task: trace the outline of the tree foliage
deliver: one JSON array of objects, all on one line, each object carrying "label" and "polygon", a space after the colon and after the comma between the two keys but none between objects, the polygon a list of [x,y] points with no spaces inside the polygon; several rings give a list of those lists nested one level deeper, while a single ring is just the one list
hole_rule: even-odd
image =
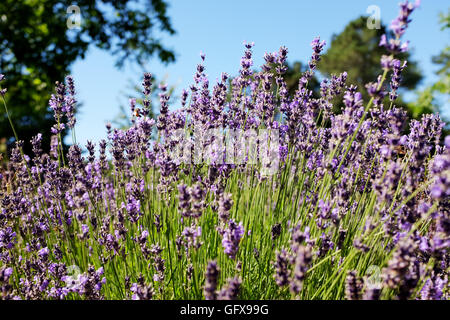
[{"label": "tree foliage", "polygon": [[[84,58],[89,47],[94,46],[109,52],[116,57],[116,65],[121,68],[126,61],[136,62],[142,65],[148,59],[154,56],[167,63],[175,60],[175,54],[163,45],[159,39],[160,34],[175,34],[167,14],[167,6],[165,0],[148,0],[144,1],[132,0],[79,0],[76,4],[80,9],[81,23],[79,28],[71,29],[67,28],[67,20],[71,14],[66,11],[69,4],[56,0],[1,0],[0,5],[0,72],[6,75],[6,81],[1,84],[8,88],[7,101],[14,124],[21,140],[28,142],[33,135],[40,131],[44,134],[44,145],[48,142],[50,125],[53,121],[52,115],[48,107],[48,101],[56,81],[63,81],[74,61],[80,58]],[[0,113],[0,139],[9,143],[13,143],[13,136],[5,114]]]},{"label": "tree foliage", "polygon": [[[333,35],[332,40],[323,56],[318,64],[318,69],[323,76],[328,77],[333,74],[339,74],[342,70],[346,70],[348,75],[347,80],[347,84],[355,84],[366,100],[368,100],[368,95],[365,86],[367,83],[375,81],[380,73],[380,60],[383,54],[386,54],[385,49],[379,46],[381,35],[387,33],[386,27],[380,23],[380,29],[369,29],[367,26],[367,17],[362,16],[349,22],[341,33]],[[418,85],[422,78],[417,62],[411,60],[410,53],[404,53],[396,58],[408,61],[408,66],[404,71],[402,75],[402,88],[413,89]],[[295,92],[298,81],[304,68],[300,62],[296,62],[291,65],[286,73],[288,86],[291,93]],[[320,85],[318,78],[314,77],[309,85],[316,96],[319,95]],[[399,97],[396,104],[407,108],[407,104]],[[334,106],[339,107],[338,101],[334,101]],[[411,116],[412,111],[408,110]]]},{"label": "tree foliage", "polygon": [[[381,22],[379,29],[369,29],[367,26],[367,17],[362,16],[350,22],[340,34],[333,35],[331,43],[329,48],[323,56],[319,66],[320,72],[327,76],[338,73],[342,70],[346,70],[348,74],[348,83],[357,85],[362,94],[367,98],[367,94],[365,88],[365,84],[375,81],[380,73],[380,60],[382,56],[386,54],[385,48],[379,46],[381,35],[389,33]],[[403,53],[396,58],[408,61],[408,65],[402,74],[402,88],[414,89],[423,78],[416,62],[412,60],[409,53]]]},{"label": "tree foliage", "polygon": [[[448,108],[450,108],[450,46],[447,45],[438,55],[432,57],[432,62],[440,68],[436,72],[438,79],[437,81],[417,92],[417,99],[408,104],[408,106],[412,112],[413,116],[417,117],[423,113],[428,112],[443,112],[448,114]],[[440,15],[440,22],[442,26],[442,31],[447,31],[450,27],[450,11],[449,13]],[[444,134],[450,134],[450,124],[447,117],[447,125],[444,129]],[[439,104],[443,102],[443,106]]]}]

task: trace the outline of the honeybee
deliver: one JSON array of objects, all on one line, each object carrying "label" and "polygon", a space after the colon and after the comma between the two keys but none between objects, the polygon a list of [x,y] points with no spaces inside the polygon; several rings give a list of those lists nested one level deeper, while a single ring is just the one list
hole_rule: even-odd
[{"label": "honeybee", "polygon": [[136,108],[134,112],[135,117],[140,117],[141,115],[141,110],[138,108]]},{"label": "honeybee", "polygon": [[399,146],[395,146],[394,148],[398,155],[401,157],[405,156],[407,152],[405,147],[402,145],[397,145]]}]

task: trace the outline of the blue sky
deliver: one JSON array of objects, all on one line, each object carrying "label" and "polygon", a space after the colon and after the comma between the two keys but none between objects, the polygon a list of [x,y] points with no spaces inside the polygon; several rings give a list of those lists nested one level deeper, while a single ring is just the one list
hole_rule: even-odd
[{"label": "blue sky", "polygon": [[[175,0],[169,2],[168,14],[177,35],[162,37],[163,43],[176,52],[177,61],[169,65],[162,64],[155,58],[146,65],[146,71],[152,72],[159,78],[166,78],[168,85],[176,85],[176,93],[188,87],[200,58],[200,51],[206,54],[206,72],[213,83],[222,71],[233,75],[238,71],[240,58],[243,52],[243,41],[255,41],[254,54],[254,65],[262,65],[264,52],[277,51],[282,44],[289,49],[288,61],[307,61],[311,53],[310,43],[314,37],[318,36],[330,43],[332,34],[341,32],[348,22],[365,13],[369,5],[380,6],[382,23],[389,24],[398,14],[398,0],[347,0],[343,1],[327,0],[279,0],[275,1],[259,0]],[[78,116],[78,123],[76,129],[77,141],[83,145],[88,139],[97,142],[106,136],[105,123],[113,119],[119,112],[120,103],[126,104],[125,92],[132,82],[140,84],[142,77],[142,71],[138,66],[128,65],[120,71],[114,67],[114,57],[91,46],[85,59],[74,63],[72,71],[77,87],[79,101],[83,104]],[[407,31],[405,39],[410,40],[413,58],[418,61],[425,78],[423,85],[428,84],[436,79],[433,73],[437,68],[431,62],[431,57],[439,53],[445,46],[450,44],[450,32],[441,31],[438,22],[438,14],[450,9],[448,0],[422,0],[421,7],[412,14],[413,21]],[[446,107],[450,114],[450,106]]]}]

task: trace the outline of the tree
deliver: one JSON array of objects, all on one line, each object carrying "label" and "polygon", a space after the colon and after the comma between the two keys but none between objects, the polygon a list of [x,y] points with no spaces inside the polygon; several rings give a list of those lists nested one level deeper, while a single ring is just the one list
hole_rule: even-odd
[{"label": "tree", "polygon": [[[318,64],[318,70],[321,76],[329,77],[333,74],[338,75],[343,71],[347,71],[347,83],[357,85],[367,102],[369,99],[365,86],[367,83],[376,81],[381,69],[380,61],[383,54],[387,54],[384,48],[379,46],[380,38],[386,31],[386,27],[380,23],[380,29],[371,29],[367,28],[367,17],[362,16],[350,22],[340,34],[333,35],[331,43],[328,49],[322,56]],[[404,53],[396,58],[408,61],[408,65],[402,75],[402,88],[414,89],[422,79],[417,63],[411,60],[409,53]],[[285,77],[290,94],[293,95],[298,85],[298,81],[306,67],[299,62],[295,62],[291,65],[289,65]],[[308,86],[316,97],[320,95],[320,84],[317,77],[313,77]],[[396,105],[406,108],[410,116],[414,114],[413,110],[409,108],[410,106],[403,102],[400,96],[396,101]],[[341,101],[337,97],[333,102],[334,108],[339,110]],[[423,108],[423,112],[431,112],[430,110]]]},{"label": "tree", "polygon": [[[413,113],[413,116],[417,117],[426,112],[434,112],[445,111],[439,104],[443,99],[444,106],[450,106],[450,100],[449,96],[450,90],[450,46],[447,45],[439,55],[432,57],[432,62],[440,67],[436,72],[438,79],[436,82],[426,87],[422,90],[417,92],[417,99],[407,105]],[[450,13],[445,14],[440,14],[440,22],[442,26],[441,30],[445,30],[450,28]],[[444,135],[450,134],[450,124],[448,121],[447,125],[444,129]]]},{"label": "tree", "polygon": [[[163,46],[158,37],[162,33],[175,34],[167,14],[167,6],[165,0],[103,0],[99,1],[89,0],[78,0],[76,6],[69,8],[59,0],[1,0],[0,5],[0,70],[6,77],[1,86],[9,89],[6,98],[9,110],[20,139],[27,143],[38,131],[44,134],[44,146],[49,144],[50,128],[54,121],[48,103],[56,81],[63,81],[74,61],[85,56],[87,49],[92,45],[110,52],[117,58],[116,63],[117,67],[122,67],[126,61],[135,62],[142,65],[150,58],[156,55],[161,61],[167,63],[176,60],[172,51]],[[13,135],[6,116],[3,111],[0,115],[0,141],[5,138],[8,145],[14,143]],[[67,21],[78,8],[81,18],[79,28],[69,29]]]},{"label": "tree", "polygon": [[[370,82],[375,82],[380,72],[380,60],[383,55],[387,54],[385,49],[379,46],[381,35],[389,33],[381,22],[379,29],[369,29],[367,26],[367,17],[362,16],[348,23],[344,30],[339,34],[333,35],[331,43],[329,48],[323,56],[318,67],[321,73],[327,76],[331,74],[337,74],[345,70],[348,74],[348,83],[357,85],[363,96],[367,99],[368,95],[365,89],[365,85]],[[401,88],[414,89],[423,78],[416,62],[411,59],[410,54],[405,52],[395,58],[408,61],[407,67],[402,74],[402,79]],[[396,104],[406,106],[399,100]]]}]

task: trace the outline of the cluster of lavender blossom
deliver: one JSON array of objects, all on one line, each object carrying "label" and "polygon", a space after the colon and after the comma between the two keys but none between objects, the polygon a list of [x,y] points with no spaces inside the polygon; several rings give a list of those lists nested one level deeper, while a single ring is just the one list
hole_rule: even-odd
[{"label": "cluster of lavender blossom", "polygon": [[[44,153],[41,134],[31,140],[33,156],[22,153],[23,141],[17,141],[6,167],[0,171],[0,299],[145,299],[194,298],[217,299],[260,298],[449,299],[448,279],[450,234],[450,137],[440,138],[443,124],[438,115],[426,115],[406,126],[406,113],[394,105],[405,64],[394,56],[408,48],[401,40],[415,5],[402,3],[399,17],[392,23],[395,39],[382,38],[381,43],[390,53],[381,59],[382,76],[362,89],[346,83],[347,74],[334,75],[321,83],[320,98],[314,98],[308,86],[326,43],[317,38],[311,43],[313,51],[308,70],[302,74],[294,96],[290,96],[283,76],[286,71],[287,47],[264,55],[265,62],[258,73],[253,70],[252,43],[247,43],[238,76],[232,79],[226,74],[210,89],[202,55],[194,77],[194,84],[181,94],[181,109],[170,111],[168,105],[170,98],[166,86],[160,86],[160,113],[156,120],[149,118],[152,75],[144,74],[142,112],[135,113],[131,127],[123,131],[107,125],[108,139],[100,141],[98,147],[88,141],[85,156],[78,144],[71,145],[66,154],[61,143],[61,133],[74,127],[75,91],[72,77],[58,84],[50,102],[56,120],[49,153]],[[277,130],[277,173],[265,176],[263,166],[250,162],[228,163],[219,159],[205,163],[181,162],[174,151],[187,143],[170,136],[177,130],[190,133],[211,130]],[[375,286],[365,273],[373,264],[382,268],[379,283]],[[342,112],[334,113],[332,103],[337,97],[343,102]],[[367,90],[371,98],[365,105],[360,91]],[[82,271],[74,277],[69,269],[74,265]],[[216,142],[212,139],[201,139],[206,148]],[[136,100],[130,100],[132,112],[136,110]]]}]

